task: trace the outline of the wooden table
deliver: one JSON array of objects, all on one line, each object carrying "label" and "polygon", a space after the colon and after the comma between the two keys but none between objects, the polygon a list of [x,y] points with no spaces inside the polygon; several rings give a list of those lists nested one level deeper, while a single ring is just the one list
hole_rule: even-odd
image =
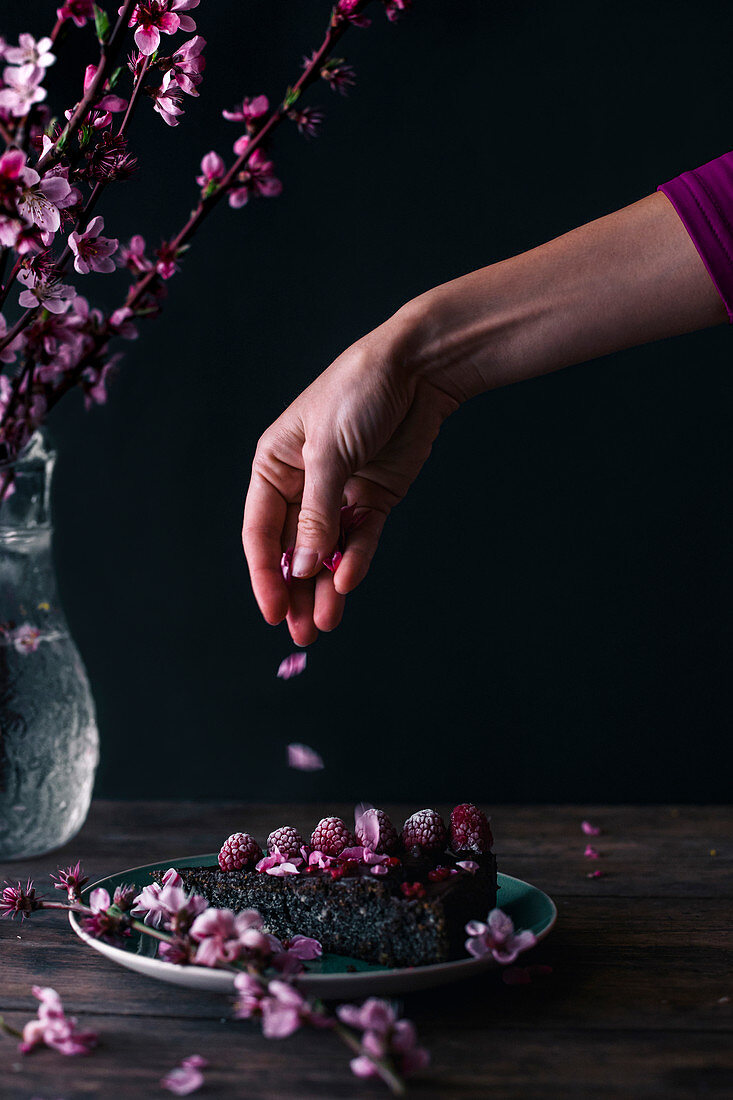
[{"label": "wooden table", "polygon": [[[430,1071],[410,1086],[409,1095],[439,1098],[623,1098],[733,1097],[733,812],[722,807],[502,806],[493,815],[501,870],[532,882],[556,898],[560,920],[548,939],[524,959],[552,965],[553,973],[526,986],[507,986],[498,973],[405,999],[404,1008],[434,1056]],[[330,1035],[303,1031],[284,1041],[265,1041],[255,1023],[231,1020],[228,998],[175,988],[129,972],[93,953],[72,934],[64,914],[39,913],[27,922],[0,921],[0,1012],[18,1028],[36,1011],[31,984],[53,985],[80,1020],[100,1033],[100,1047],[87,1057],[67,1058],[45,1048],[21,1057],[11,1039],[0,1037],[0,1097],[21,1100],[111,1096],[126,1100],[169,1095],[159,1088],[160,1077],[187,1055],[200,1052],[211,1062],[200,1096],[277,1100],[288,1097],[311,1100],[389,1095],[380,1083],[360,1081],[350,1075],[345,1049]],[[57,855],[1,867],[0,878],[33,876],[41,887],[49,870],[80,858],[92,879],[145,862],[212,850],[230,833],[241,828],[261,837],[286,820],[308,831],[323,812],[349,814],[350,807],[285,807],[202,803],[98,802],[81,834]],[[604,855],[595,863],[585,859],[580,821],[587,817],[603,826],[595,845]],[[415,807],[385,807],[399,822]],[[585,877],[596,866],[602,878]]]}]

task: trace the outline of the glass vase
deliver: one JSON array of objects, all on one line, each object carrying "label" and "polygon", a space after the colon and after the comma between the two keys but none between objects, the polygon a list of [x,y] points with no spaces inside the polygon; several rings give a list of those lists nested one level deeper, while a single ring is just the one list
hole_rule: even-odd
[{"label": "glass vase", "polygon": [[49,500],[55,453],[47,448],[42,434],[36,433],[14,463],[0,465],[0,861],[37,856],[64,845],[80,828],[87,816],[99,754],[99,744],[94,705],[87,677],[58,600],[53,561]]}]

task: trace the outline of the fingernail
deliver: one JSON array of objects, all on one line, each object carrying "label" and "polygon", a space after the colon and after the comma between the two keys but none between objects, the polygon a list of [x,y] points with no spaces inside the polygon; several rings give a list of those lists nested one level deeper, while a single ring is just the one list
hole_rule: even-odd
[{"label": "fingernail", "polygon": [[292,575],[297,578],[308,576],[315,569],[319,556],[315,550],[301,547],[297,547],[294,553],[292,563]]}]

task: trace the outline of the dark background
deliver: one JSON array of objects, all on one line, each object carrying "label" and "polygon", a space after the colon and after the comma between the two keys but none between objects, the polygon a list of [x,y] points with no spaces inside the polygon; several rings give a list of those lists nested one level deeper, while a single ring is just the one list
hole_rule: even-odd
[{"label": "dark background", "polygon": [[[371,29],[350,31],[343,51],[358,70],[358,84],[346,101],[319,87],[309,100],[327,108],[326,130],[315,142],[281,130],[272,151],[285,186],[282,198],[215,212],[174,280],[164,314],[130,345],[106,407],[84,414],[77,394],[52,417],[59,457],[55,493],[56,553],[62,597],[95,691],[102,741],[98,795],[128,796],[437,801],[726,800],[730,794],[731,748],[733,383],[727,327],[636,349],[477,398],[449,420],[419,481],[390,520],[370,576],[349,601],[343,625],[310,648],[307,674],[285,684],[274,677],[279,660],[293,650],[284,626],[269,629],[258,616],[239,543],[241,508],[256,438],[305,384],[347,345],[424,289],[547,240],[654,190],[657,184],[733,146],[733,77],[728,3],[475,0],[417,0],[412,16],[390,26],[375,3]],[[209,58],[200,100],[187,99],[184,123],[173,131],[144,103],[133,131],[143,169],[103,205],[110,236],[170,237],[194,203],[200,154],[214,147],[227,156],[241,129],[220,119],[220,108],[262,91],[277,99],[321,37],[330,6],[319,0],[204,0],[195,14]],[[50,28],[56,3],[3,6],[4,33]],[[283,752],[291,739],[317,746],[328,768],[311,776],[287,770]],[[96,281],[110,304],[123,297],[125,276]],[[70,49],[86,61],[92,38],[87,28]],[[73,95],[56,71],[50,90]]]}]

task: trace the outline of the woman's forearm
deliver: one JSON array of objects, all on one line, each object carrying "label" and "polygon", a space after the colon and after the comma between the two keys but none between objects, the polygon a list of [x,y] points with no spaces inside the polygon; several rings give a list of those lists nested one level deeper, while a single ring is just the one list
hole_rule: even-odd
[{"label": "woman's forearm", "polygon": [[409,302],[389,323],[398,334],[399,355],[413,375],[436,383],[460,401],[477,393],[646,342],[726,322],[725,307],[691,239],[669,200],[659,192],[522,254],[444,284]]}]

